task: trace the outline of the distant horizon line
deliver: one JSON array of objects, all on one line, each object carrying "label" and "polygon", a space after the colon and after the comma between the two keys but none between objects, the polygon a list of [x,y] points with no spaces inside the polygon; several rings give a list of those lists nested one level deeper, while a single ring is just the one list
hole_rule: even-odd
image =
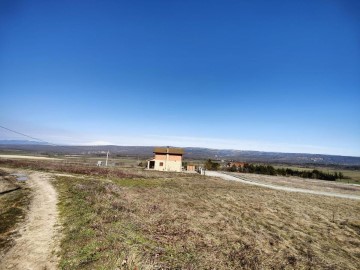
[{"label": "distant horizon line", "polygon": [[[352,157],[356,158],[360,158],[360,156],[345,155],[337,154],[326,154],[318,153],[296,152],[271,151],[255,150],[244,150],[240,149],[222,148],[201,147],[193,146],[182,146],[160,145],[129,145],[107,144],[66,144],[46,143],[34,141],[26,140],[4,140],[0,140],[1,143],[5,141],[10,142],[33,142],[34,144],[29,143],[25,144],[18,144],[19,146],[30,145],[62,147],[107,147],[111,146],[126,147],[162,147],[185,148],[194,148],[198,149],[217,150],[233,151],[248,152],[270,153],[289,154],[297,154],[312,155],[331,156]],[[1,145],[7,145],[5,144],[0,144]]]}]

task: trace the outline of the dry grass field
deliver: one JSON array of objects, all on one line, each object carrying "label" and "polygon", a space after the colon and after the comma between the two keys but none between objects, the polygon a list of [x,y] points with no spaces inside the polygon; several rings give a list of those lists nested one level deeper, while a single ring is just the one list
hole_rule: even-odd
[{"label": "dry grass field", "polygon": [[[10,248],[14,243],[14,239],[13,237],[16,232],[16,226],[24,220],[29,203],[30,199],[30,190],[27,188],[25,183],[16,183],[15,177],[10,175],[4,171],[0,170],[0,190],[3,194],[0,194],[0,259],[2,254]],[[9,190],[13,190],[20,187],[20,189],[12,192],[4,193]]]},{"label": "dry grass field", "polygon": [[60,269],[360,269],[360,205],[358,201],[278,191],[196,175],[132,171],[131,177],[75,177],[57,176],[56,187],[59,193],[59,207],[64,230],[62,245]]},{"label": "dry grass field", "polygon": [[62,159],[47,157],[41,156],[23,155],[12,155],[2,154],[1,156],[0,154],[0,158],[5,159],[17,159],[34,160],[62,160]]},{"label": "dry grass field", "polygon": [[[54,184],[58,192],[58,196],[62,233],[59,269],[360,269],[360,202],[353,200],[278,191],[245,184],[192,174],[152,172],[134,168],[120,169],[70,165],[57,162],[41,161],[0,161],[0,165],[16,168],[54,172]],[[0,200],[3,205],[17,205]],[[27,205],[22,203],[17,209]]]}]

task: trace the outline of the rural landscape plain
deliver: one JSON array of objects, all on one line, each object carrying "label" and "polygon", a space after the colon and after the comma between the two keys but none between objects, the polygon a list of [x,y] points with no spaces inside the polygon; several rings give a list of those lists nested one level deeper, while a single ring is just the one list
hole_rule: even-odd
[{"label": "rural landscape plain", "polygon": [[[293,177],[234,172],[228,168],[215,171],[205,171],[205,176],[195,172],[167,172],[144,169],[145,160],[141,157],[112,157],[108,160],[110,167],[96,167],[96,160],[106,160],[106,155],[69,155],[41,155],[22,151],[21,156],[5,154],[0,157],[2,194],[0,200],[2,212],[1,241],[2,258],[1,265],[6,269],[39,269],[44,266],[50,269],[253,269],[356,269],[360,266],[358,257],[360,244],[359,234],[360,192],[360,170],[336,168],[345,175],[352,175],[351,179],[331,181]],[[3,146],[2,152],[9,153],[9,148],[21,149],[21,146]],[[204,164],[207,160],[187,160],[195,164]],[[37,254],[28,257],[23,255],[35,249]],[[16,181],[19,176],[27,177],[27,181]],[[305,171],[307,166],[301,165]]]},{"label": "rural landscape plain", "polygon": [[178,270],[297,269],[360,270],[360,19],[360,2],[351,0],[275,1],[254,0],[130,1],[32,1],[4,0],[0,5],[0,270]]}]

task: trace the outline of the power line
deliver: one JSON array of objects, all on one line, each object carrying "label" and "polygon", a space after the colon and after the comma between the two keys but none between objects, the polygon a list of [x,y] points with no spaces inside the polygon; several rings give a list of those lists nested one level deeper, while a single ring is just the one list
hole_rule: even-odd
[{"label": "power line", "polygon": [[[53,146],[58,146],[63,148],[67,148],[71,150],[72,149],[76,149],[78,151],[77,147],[75,146],[58,145],[53,143],[51,143],[47,141],[37,138],[34,137],[23,133],[18,131],[13,130],[6,127],[0,125],[0,128],[4,129],[17,134],[30,138],[34,140],[36,140],[47,144]],[[107,159],[108,159],[109,152],[108,150]]]},{"label": "power line", "polygon": [[27,135],[23,133],[10,129],[0,125],[0,128],[2,128],[11,132],[27,137],[32,139],[35,140],[46,143],[47,144],[54,146],[56,146],[56,144],[50,143],[46,141],[33,137],[29,135]]}]

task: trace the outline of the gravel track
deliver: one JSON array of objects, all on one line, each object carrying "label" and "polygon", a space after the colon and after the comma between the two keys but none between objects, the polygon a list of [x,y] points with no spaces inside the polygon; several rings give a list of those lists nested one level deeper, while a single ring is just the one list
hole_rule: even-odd
[{"label": "gravel track", "polygon": [[218,177],[227,180],[241,182],[241,183],[253,185],[278,190],[292,192],[296,192],[317,195],[319,195],[335,197],[349,199],[360,200],[360,196],[356,195],[345,194],[332,192],[318,191],[300,188],[287,187],[262,183],[252,181],[252,180],[248,179],[244,176],[234,176],[223,173],[212,171],[206,171],[206,175],[209,176]]}]

